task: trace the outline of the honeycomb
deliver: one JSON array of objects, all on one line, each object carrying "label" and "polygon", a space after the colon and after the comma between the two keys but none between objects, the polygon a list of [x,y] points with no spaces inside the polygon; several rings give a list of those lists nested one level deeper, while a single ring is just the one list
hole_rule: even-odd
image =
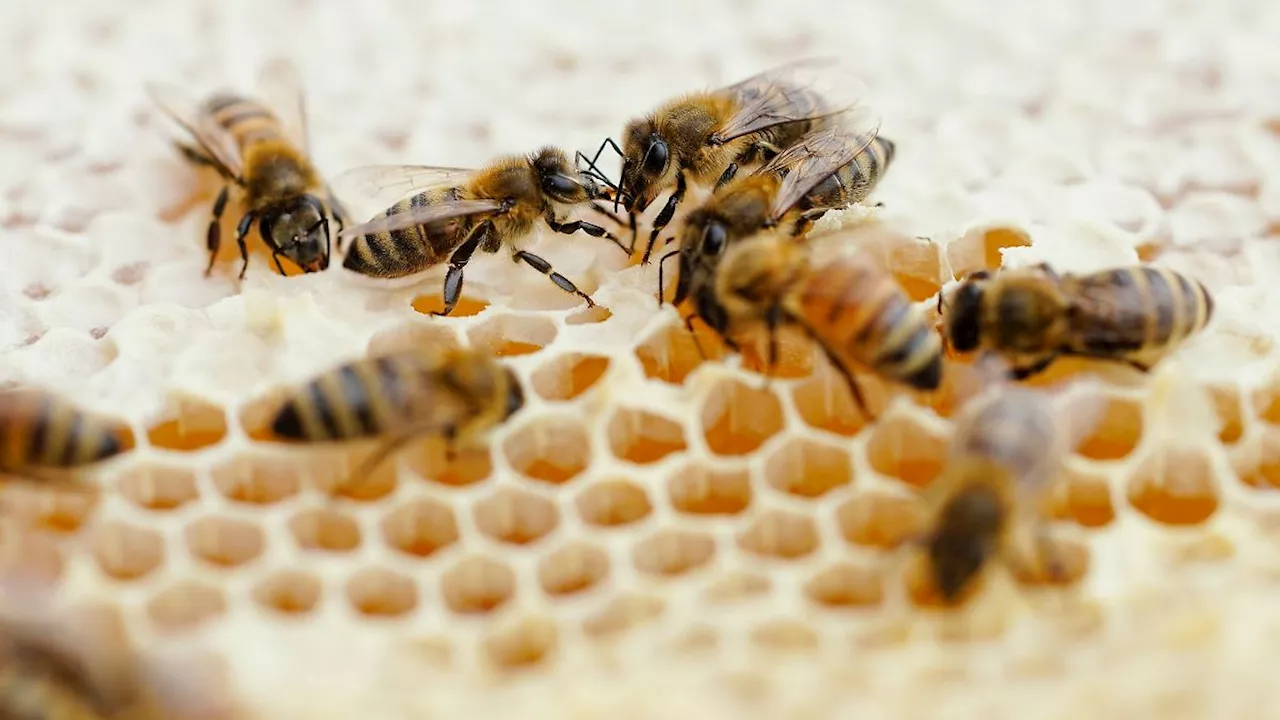
[{"label": "honeycomb", "polygon": [[[1280,54],[1280,6],[1266,2],[846,2],[542,3],[117,2],[51,1],[0,8],[0,243],[0,383],[44,386],[131,424],[139,448],[83,475],[88,492],[10,482],[0,487],[0,578],[20,582],[39,606],[89,612],[147,656],[193,658],[184,683],[222,701],[189,708],[185,717],[342,718],[772,718],[925,717],[1260,718],[1274,705],[1280,534],[1280,290]],[[968,270],[1047,263],[1071,272],[1148,261],[1192,274],[1216,295],[1214,323],[1145,377],[1101,363],[1063,361],[1027,384],[1050,389],[1086,375],[1099,379],[1099,421],[1075,446],[1045,508],[1060,532],[1066,582],[994,571],[960,610],[938,610],[908,547],[924,521],[919,495],[942,470],[953,417],[972,387],[972,368],[953,361],[941,391],[919,394],[860,377],[877,421],[859,415],[831,368],[800,339],[784,336],[782,367],[766,382],[759,350],[728,358],[655,301],[657,273],[597,238],[539,233],[530,244],[599,303],[593,310],[500,254],[473,261],[456,315],[437,319],[443,273],[379,283],[341,271],[281,278],[255,236],[246,280],[231,242],[206,280],[203,237],[215,180],[183,163],[143,89],[148,80],[246,88],[270,51],[292,57],[306,80],[312,152],[325,173],[385,161],[467,166],[548,143],[585,151],[673,93],[727,83],[802,55],[839,54],[859,66],[899,152],[869,207],[828,215],[815,232],[847,227],[922,306]],[[264,429],[277,394],[340,362],[412,344],[468,345],[505,357],[527,388],[525,409],[481,447],[448,460],[438,440],[415,443],[361,484],[330,491],[371,449],[367,444],[310,449],[273,444]]]}]

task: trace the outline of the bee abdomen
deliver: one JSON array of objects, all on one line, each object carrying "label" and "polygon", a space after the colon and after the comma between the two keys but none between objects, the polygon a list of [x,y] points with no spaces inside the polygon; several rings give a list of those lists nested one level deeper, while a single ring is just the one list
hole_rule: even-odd
[{"label": "bee abdomen", "polygon": [[3,464],[6,469],[16,470],[26,467],[73,468],[104,460],[128,450],[128,429],[124,426],[92,415],[61,399],[42,393],[22,393],[0,401],[13,404],[0,411],[0,429],[3,433]]},{"label": "bee abdomen", "polygon": [[1078,317],[1074,343],[1085,352],[1095,354],[1129,354],[1165,349],[1186,339],[1206,326],[1213,313],[1213,301],[1206,289],[1195,280],[1169,269],[1148,266],[1103,271],[1081,279],[1074,289],[1077,304],[1090,309]]},{"label": "bee abdomen", "polygon": [[286,440],[316,442],[356,439],[380,434],[393,428],[400,416],[406,369],[392,358],[382,357],[362,360],[341,366],[316,378],[297,390],[273,419],[272,430],[275,435]]},{"label": "bee abdomen", "polygon": [[819,337],[835,352],[868,366],[889,378],[923,390],[934,390],[941,384],[942,366],[941,342],[936,332],[932,331],[916,308],[888,274],[880,271],[859,255],[839,259],[812,274],[801,293],[802,312]]},{"label": "bee abdomen", "polygon": [[861,202],[874,190],[892,159],[895,149],[893,142],[878,136],[850,162],[844,165],[809,192],[806,199],[808,207],[834,209]]},{"label": "bee abdomen", "polygon": [[[367,276],[390,278],[407,276],[424,270],[441,262],[451,250],[448,240],[422,226],[414,226],[359,237],[351,243],[343,263],[344,268]],[[428,204],[430,199],[424,192],[400,201],[386,210],[385,215],[390,216]]]},{"label": "bee abdomen", "polygon": [[286,137],[279,120],[272,112],[256,100],[235,95],[219,95],[208,101],[206,108],[216,123],[227,131],[236,141],[242,150],[257,143],[268,141],[285,141]]}]

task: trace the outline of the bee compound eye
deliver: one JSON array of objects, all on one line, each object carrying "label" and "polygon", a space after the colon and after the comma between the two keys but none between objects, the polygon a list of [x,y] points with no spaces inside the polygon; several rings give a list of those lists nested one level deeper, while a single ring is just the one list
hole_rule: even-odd
[{"label": "bee compound eye", "polygon": [[643,166],[646,173],[654,175],[660,174],[665,170],[669,157],[669,150],[666,142],[659,137],[653,136],[650,141],[643,160]]},{"label": "bee compound eye", "polygon": [[727,240],[725,228],[719,222],[713,222],[708,225],[704,233],[703,244],[704,255],[718,255],[722,253],[725,247]]}]

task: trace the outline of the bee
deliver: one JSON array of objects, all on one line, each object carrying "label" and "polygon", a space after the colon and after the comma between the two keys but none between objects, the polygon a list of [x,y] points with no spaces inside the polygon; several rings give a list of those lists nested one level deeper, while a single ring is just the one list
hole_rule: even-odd
[{"label": "bee", "polygon": [[464,268],[477,250],[493,254],[506,247],[515,262],[523,262],[549,277],[560,289],[578,296],[594,307],[594,301],[541,257],[517,247],[541,219],[554,231],[570,235],[580,230],[596,237],[607,238],[626,250],[617,238],[600,226],[579,220],[560,222],[561,212],[572,206],[588,204],[607,195],[590,175],[577,170],[562,150],[547,146],[530,155],[504,157],[479,170],[412,165],[367,166],[350,170],[334,180],[334,185],[371,200],[390,190],[402,198],[365,224],[343,230],[339,244],[349,241],[343,265],[346,269],[373,277],[396,278],[414,274],[447,261],[449,266],[444,283],[444,309],[434,314],[448,316],[461,296]]},{"label": "bee", "polygon": [[647,263],[659,233],[671,220],[690,183],[719,188],[734,178],[740,166],[765,161],[801,138],[806,133],[853,114],[865,95],[866,86],[832,58],[810,58],[776,67],[726,87],[689,94],[670,100],[648,115],[630,121],[622,133],[622,148],[607,138],[596,153],[596,159],[609,146],[623,158],[616,198],[626,201],[632,235],[631,252],[637,243],[636,218],[663,192],[675,188],[654,221],[642,262]]},{"label": "bee", "polygon": [[0,717],[36,720],[105,720],[116,715],[125,705],[120,698],[113,698],[97,686],[86,667],[33,632],[26,632],[15,626],[0,628]]},{"label": "bee", "polygon": [[874,188],[893,159],[895,144],[877,134],[877,125],[861,130],[852,127],[826,128],[814,131],[774,157],[754,173],[737,178],[712,195],[686,218],[678,249],[668,252],[659,263],[659,301],[661,305],[664,283],[662,267],[667,259],[678,255],[678,280],[673,302],[678,305],[712,279],[719,261],[729,246],[762,231],[778,228],[795,238],[803,234],[827,211],[861,202]]},{"label": "bee", "polygon": [[282,255],[308,274],[328,268],[330,255],[330,212],[339,230],[344,224],[344,212],[309,159],[309,143],[301,84],[294,66],[284,59],[268,63],[259,74],[259,96],[277,98],[269,106],[266,101],[228,92],[220,92],[199,103],[177,87],[153,82],[148,88],[153,101],[188,133],[195,144],[177,143],[179,151],[192,163],[213,168],[225,182],[214,203],[206,240],[211,259],[204,275],[211,274],[221,240],[221,219],[234,186],[247,209],[237,225],[236,239],[243,262],[239,277],[243,280],[249,263],[246,237],[256,221],[261,238],[270,249],[280,275],[285,275],[280,259]]},{"label": "bee", "polygon": [[993,558],[1000,558],[1014,568],[1040,561],[1053,581],[1063,580],[1066,570],[1054,552],[1039,510],[1045,493],[1060,470],[1067,445],[1050,396],[1035,390],[1014,386],[998,386],[967,402],[956,419],[944,473],[924,492],[929,521],[922,543],[932,581],[945,604],[955,604]]},{"label": "bee", "polygon": [[410,441],[428,434],[444,437],[451,456],[458,445],[470,443],[520,410],[524,404],[523,387],[514,372],[491,356],[473,350],[453,349],[446,351],[407,350],[358,360],[331,369],[290,393],[272,419],[271,428],[275,436],[287,442],[317,443],[381,437],[386,439],[354,475],[354,479],[365,477],[383,460]]},{"label": "bee", "polygon": [[884,377],[921,390],[935,390],[940,386],[942,374],[942,352],[940,339],[923,314],[881,265],[863,251],[848,252],[815,268],[810,260],[808,246],[779,233],[764,233],[730,247],[718,265],[711,282],[702,284],[692,299],[696,316],[702,318],[734,351],[738,347],[732,338],[746,327],[763,323],[769,333],[769,366],[776,364],[778,352],[776,331],[783,323],[798,326],[821,350],[845,380],[863,413],[870,414],[852,371],[855,366],[867,367]]},{"label": "bee", "polygon": [[1046,263],[1027,268],[1005,270],[993,275],[986,270],[969,274],[951,294],[944,310],[943,295],[939,293],[938,310],[947,340],[954,350],[967,353],[980,347],[1009,359],[1011,377],[1021,380],[1042,372],[1059,356],[1074,356],[1121,362],[1145,373],[1151,366],[1143,360],[1148,354],[1169,351],[1208,325],[1215,305],[1211,295],[1199,282],[1172,270],[1150,266],[1119,268],[1084,274],[1057,274]]},{"label": "bee", "polygon": [[131,429],[123,423],[87,412],[55,394],[32,388],[19,388],[0,392],[0,472],[23,476],[38,481],[43,471],[80,468],[118,455],[132,448],[133,438]]}]

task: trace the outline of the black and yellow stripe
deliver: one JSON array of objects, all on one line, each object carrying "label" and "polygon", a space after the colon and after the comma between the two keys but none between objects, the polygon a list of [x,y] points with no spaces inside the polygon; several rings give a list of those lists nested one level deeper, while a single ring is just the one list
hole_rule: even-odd
[{"label": "black and yellow stripe", "polygon": [[216,124],[224,129],[233,137],[242,153],[249,147],[264,142],[289,142],[279,119],[260,102],[243,96],[220,94],[207,101],[205,108]]},{"label": "black and yellow stripe", "polygon": [[1069,338],[1071,352],[1097,356],[1134,354],[1167,348],[1183,341],[1206,326],[1213,314],[1213,300],[1205,288],[1195,280],[1167,268],[1142,266],[1107,270],[1080,276],[1068,276],[1064,281],[1077,312],[1073,313],[1072,332]]},{"label": "black and yellow stripe", "polygon": [[[474,224],[466,218],[456,218],[434,227],[415,226],[361,236],[352,241],[343,262],[344,268],[370,277],[395,278],[410,275],[443,262],[464,238],[464,232]],[[396,202],[381,214],[389,217],[409,210],[428,206],[434,203],[457,201],[460,196],[460,188],[447,188],[422,192]]]},{"label": "black and yellow stripe", "polygon": [[125,425],[92,415],[50,393],[23,390],[0,394],[0,470],[15,472],[36,468],[74,468],[94,463],[124,452],[131,446],[131,431]]},{"label": "black and yellow stripe", "polygon": [[410,356],[394,355],[364,359],[342,365],[320,375],[295,391],[273,420],[272,431],[281,439],[309,442],[348,440],[375,436],[392,430],[407,421],[409,394],[422,383],[423,367]]},{"label": "black and yellow stripe", "polygon": [[889,378],[923,390],[933,390],[940,386],[942,371],[942,350],[939,338],[891,276],[861,254],[851,254],[828,263],[808,275],[799,291],[799,315],[812,332],[837,356],[851,359]]}]

